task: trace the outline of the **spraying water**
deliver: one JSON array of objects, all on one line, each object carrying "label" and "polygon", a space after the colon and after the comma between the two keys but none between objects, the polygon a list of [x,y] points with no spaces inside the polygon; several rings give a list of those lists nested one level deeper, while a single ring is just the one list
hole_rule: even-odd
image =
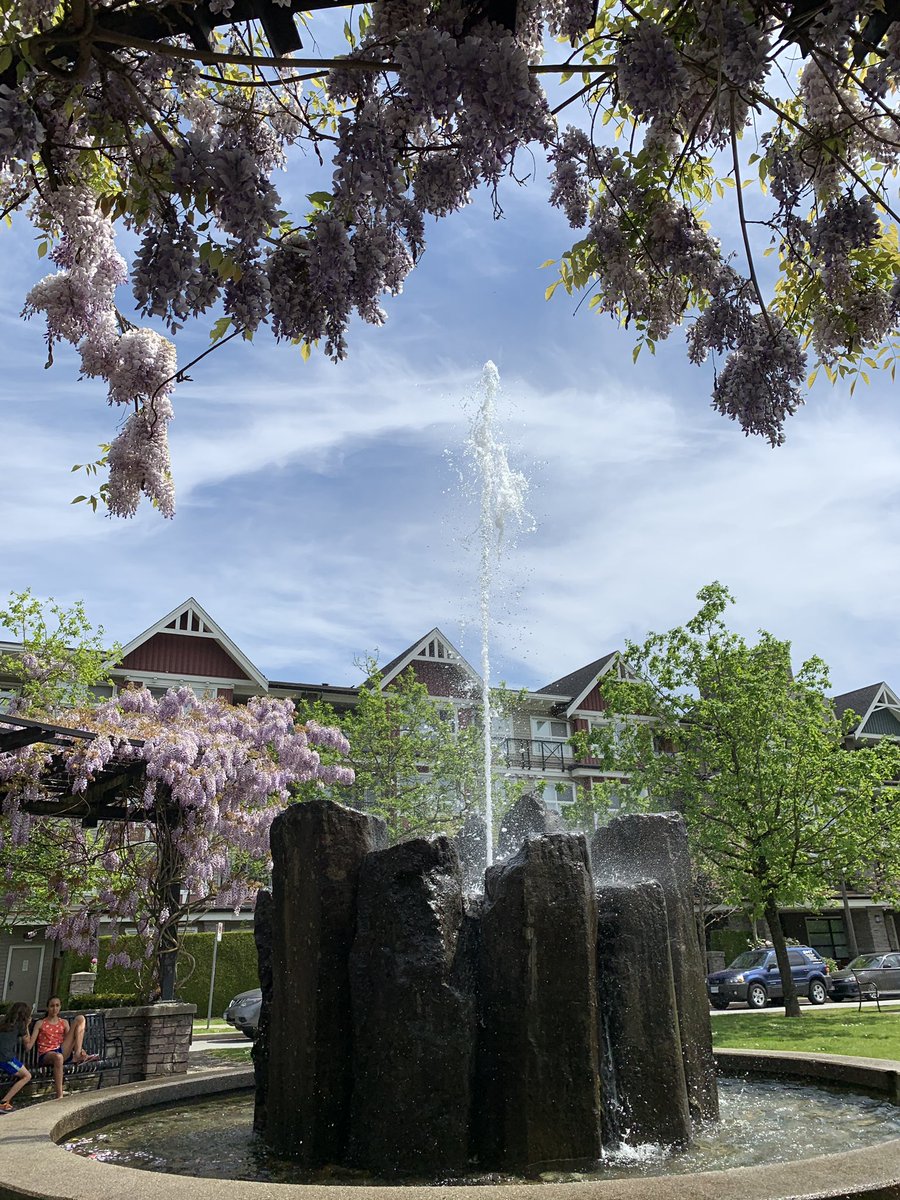
[{"label": "spraying water", "polygon": [[520,529],[526,521],[525,499],[528,487],[526,476],[510,467],[505,446],[496,438],[496,400],[500,390],[499,374],[493,362],[488,361],[483,368],[479,391],[480,400],[466,448],[480,491],[480,526],[479,602],[484,753],[484,781],[487,866],[491,865],[493,856],[492,745],[492,717],[490,693],[490,654],[491,604],[495,566],[499,562],[508,528]]}]

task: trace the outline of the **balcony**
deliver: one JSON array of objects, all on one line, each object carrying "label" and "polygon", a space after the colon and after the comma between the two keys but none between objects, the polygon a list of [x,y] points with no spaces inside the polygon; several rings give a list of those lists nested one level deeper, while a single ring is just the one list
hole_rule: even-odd
[{"label": "balcony", "polygon": [[569,769],[575,764],[572,749],[568,742],[547,739],[506,738],[501,744],[503,756],[508,767],[521,770],[558,770]]}]

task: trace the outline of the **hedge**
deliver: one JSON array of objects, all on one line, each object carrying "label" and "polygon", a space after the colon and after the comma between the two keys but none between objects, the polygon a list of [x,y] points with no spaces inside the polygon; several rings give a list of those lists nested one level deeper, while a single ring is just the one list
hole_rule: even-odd
[{"label": "hedge", "polygon": [[122,994],[114,993],[102,994],[95,993],[70,996],[66,1008],[70,1011],[102,1009],[139,1006],[142,1002],[135,993]]},{"label": "hedge", "polygon": [[709,942],[711,950],[721,951],[725,953],[726,964],[730,964],[737,956],[748,949],[750,936],[749,932],[729,929],[717,929],[710,932]]},{"label": "hedge", "polygon": [[[213,1000],[213,1015],[221,1014],[230,999],[238,993],[258,986],[257,958],[252,929],[224,932],[217,954],[215,986]],[[176,994],[179,1000],[197,1005],[198,1015],[205,1015],[208,1007],[210,979],[215,933],[185,933],[179,949]],[[135,972],[119,967],[106,969],[105,962],[111,952],[111,939],[104,937],[100,939],[97,979],[95,985],[95,994],[133,994],[137,982]],[[117,951],[124,950],[137,959],[142,954],[139,939],[133,935],[121,938],[117,943]]]}]

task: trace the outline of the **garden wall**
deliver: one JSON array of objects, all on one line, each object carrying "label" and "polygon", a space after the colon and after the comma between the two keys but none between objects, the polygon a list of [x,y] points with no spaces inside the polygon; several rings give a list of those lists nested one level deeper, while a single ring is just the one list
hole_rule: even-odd
[{"label": "garden wall", "polygon": [[[176,1002],[167,1003],[104,1010],[108,1037],[122,1037],[124,1048],[122,1083],[186,1073],[196,1005]],[[103,1078],[102,1087],[115,1086],[119,1081],[116,1074],[108,1073]]]}]

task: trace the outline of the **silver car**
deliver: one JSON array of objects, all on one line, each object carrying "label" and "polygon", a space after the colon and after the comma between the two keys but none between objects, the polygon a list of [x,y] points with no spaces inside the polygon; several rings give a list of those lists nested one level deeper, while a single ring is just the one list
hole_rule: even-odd
[{"label": "silver car", "polygon": [[225,1020],[251,1040],[255,1038],[257,1034],[262,997],[260,987],[240,993],[229,1002],[223,1015]]}]

